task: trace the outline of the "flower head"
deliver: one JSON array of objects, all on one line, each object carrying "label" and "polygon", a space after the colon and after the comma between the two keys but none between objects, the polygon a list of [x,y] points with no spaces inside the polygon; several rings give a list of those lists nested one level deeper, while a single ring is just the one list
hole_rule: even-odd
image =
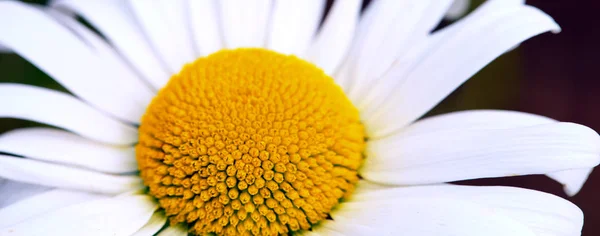
[{"label": "flower head", "polygon": [[[28,119],[55,127],[51,128],[27,128],[14,130],[0,135],[0,176],[6,184],[0,192],[1,198],[15,197],[13,204],[0,204],[1,234],[36,235],[50,232],[60,235],[165,235],[169,234],[270,235],[301,234],[312,235],[579,235],[583,222],[582,211],[566,200],[544,193],[511,187],[472,187],[444,183],[468,179],[544,173],[565,185],[566,192],[576,194],[592,168],[600,162],[600,136],[588,127],[524,113],[503,111],[463,111],[417,120],[448,94],[493,59],[532,36],[549,31],[557,32],[561,29],[548,15],[519,1],[490,0],[473,13],[441,30],[433,31],[454,1],[373,1],[361,14],[361,0],[336,1],[321,23],[325,1],[125,1],[117,0],[95,1],[60,0],[43,9],[12,1],[0,2],[0,43],[27,59],[63,85],[73,95],[21,84],[0,84],[0,117]],[[78,22],[75,15],[87,20],[100,34]]]}]

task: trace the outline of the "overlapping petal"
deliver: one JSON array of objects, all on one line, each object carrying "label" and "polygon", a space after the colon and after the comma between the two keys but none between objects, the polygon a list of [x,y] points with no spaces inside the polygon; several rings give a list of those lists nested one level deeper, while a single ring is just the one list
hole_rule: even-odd
[{"label": "overlapping petal", "polygon": [[272,6],[272,0],[221,0],[219,4],[220,13],[222,25],[223,38],[226,48],[251,47],[265,47]]},{"label": "overlapping petal", "polygon": [[69,132],[48,128],[25,128],[11,131],[0,135],[0,152],[8,153],[38,160],[79,167],[109,173],[117,174],[132,173],[137,171],[137,163],[135,160],[135,151],[133,147],[121,147],[94,142]]},{"label": "overlapping petal", "polygon": [[325,0],[310,0],[306,1],[274,1],[273,12],[270,31],[268,37],[267,48],[286,54],[291,54],[302,55],[309,46],[317,31],[321,17],[324,12],[325,4]]},{"label": "overlapping petal", "polygon": [[[91,47],[73,32],[39,9],[14,1],[2,1],[0,5],[0,32],[0,43],[10,48],[48,74],[70,91],[93,106],[113,116],[131,123],[138,123],[148,104],[154,95],[149,88],[130,71],[109,61],[111,58],[100,55]],[[37,40],[41,38],[45,40]]]},{"label": "overlapping petal", "polygon": [[6,84],[0,84],[0,117],[25,119],[50,125],[69,130],[80,135],[100,142],[117,145],[129,145],[137,142],[137,131],[134,127],[114,119],[94,109],[76,98],[66,94],[48,89],[19,84]]},{"label": "overlapping petal", "polygon": [[306,232],[302,235],[463,235],[529,235],[534,236],[545,235],[564,236],[580,234],[583,224],[583,214],[577,206],[556,196],[541,192],[511,187],[481,187],[450,185],[436,185],[412,187],[390,187],[361,181],[352,196],[331,213],[331,218],[314,228],[312,232]]},{"label": "overlapping petal", "polygon": [[[468,179],[533,174],[543,174],[571,169],[590,168],[600,164],[600,136],[594,131],[584,126],[570,123],[560,123],[538,124],[541,118],[518,113],[508,113],[488,112],[486,113],[477,113],[471,118],[472,113],[463,113],[428,119],[415,123],[398,134],[382,139],[369,142],[367,149],[367,158],[361,173],[367,179],[383,183],[398,184],[425,184],[447,182]],[[480,122],[468,122],[472,119]],[[514,125],[519,122],[523,125]]]},{"label": "overlapping petal", "polygon": [[0,229],[2,233],[10,233],[18,235],[42,235],[50,232],[57,235],[79,235],[83,232],[87,235],[96,235],[100,236],[109,235],[131,235],[146,224],[158,206],[154,202],[151,196],[143,195],[129,195],[129,196],[106,198],[85,202],[65,207],[28,219],[23,222]]},{"label": "overlapping petal", "polygon": [[169,79],[172,73],[168,70],[166,65],[157,55],[150,44],[129,8],[127,1],[119,0],[91,1],[65,0],[54,0],[51,6],[62,11],[77,13],[87,20],[102,33],[128,62],[134,68],[157,90],[161,88]]},{"label": "overlapping petal", "polygon": [[362,0],[348,0],[344,1],[336,1],[333,6],[315,39],[304,56],[305,58],[323,69],[325,73],[331,75],[335,72],[342,62],[344,57],[349,49],[355,34],[355,30],[359,20],[360,9]]},{"label": "overlapping petal", "polygon": [[0,155],[0,177],[16,181],[53,187],[107,194],[115,194],[142,188],[142,182],[139,177],[130,175],[126,176],[106,174],[92,171],[32,160],[4,155]]},{"label": "overlapping petal", "polygon": [[[494,59],[514,46],[531,37],[549,31],[560,31],[559,27],[550,16],[535,8],[508,1],[499,0],[490,2],[471,15],[435,34],[429,39],[414,47],[412,52],[407,53],[410,59],[399,58],[393,68],[371,88],[371,92],[364,95],[363,104],[358,105],[368,128],[369,136],[374,139],[391,135],[420,117],[432,108],[461,84]],[[497,2],[504,2],[502,7],[489,7],[501,4]]]},{"label": "overlapping petal", "polygon": [[206,56],[219,50],[223,47],[221,27],[218,11],[218,1],[214,0],[194,1],[188,1],[188,12],[190,23],[189,23],[194,39],[195,46],[198,53],[197,56]]},{"label": "overlapping petal", "polygon": [[[107,196],[83,192],[69,190],[53,189],[25,198],[20,199],[20,201],[5,207],[0,208],[0,217],[3,221],[0,221],[0,230],[16,224],[21,223],[44,214],[72,205],[88,201],[106,198]],[[12,189],[1,188],[2,191],[6,191],[8,193],[13,193]]]},{"label": "overlapping petal", "polygon": [[196,57],[195,49],[192,40],[192,36],[190,30],[189,19],[186,0],[155,1],[133,0],[128,0],[129,6],[136,17],[137,21],[143,30],[146,37],[157,52],[166,64],[172,73],[177,73],[187,63],[194,61]]}]

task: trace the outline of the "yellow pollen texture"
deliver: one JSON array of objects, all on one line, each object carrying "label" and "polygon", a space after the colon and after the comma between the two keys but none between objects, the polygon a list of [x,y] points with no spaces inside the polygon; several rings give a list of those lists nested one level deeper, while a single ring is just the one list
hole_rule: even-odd
[{"label": "yellow pollen texture", "polygon": [[359,178],[357,171],[362,162],[366,136],[357,110],[329,76],[312,64],[293,56],[289,56],[262,49],[237,49],[221,51],[187,65],[159,92],[147,109],[139,128],[139,143],[135,149],[141,177],[149,188],[149,194],[155,197],[169,218],[171,224],[186,223],[193,234],[215,233],[219,235],[279,235],[309,228],[328,217],[328,213],[345,197],[351,193]]}]

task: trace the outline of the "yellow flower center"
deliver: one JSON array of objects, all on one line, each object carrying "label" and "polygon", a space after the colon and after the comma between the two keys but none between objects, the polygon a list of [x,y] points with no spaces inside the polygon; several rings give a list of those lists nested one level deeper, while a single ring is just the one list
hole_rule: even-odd
[{"label": "yellow flower center", "polygon": [[214,233],[229,235],[274,235],[310,229],[312,225],[324,220],[341,199],[350,194],[359,178],[357,171],[362,162],[366,136],[357,110],[329,76],[312,64],[293,56],[288,56],[262,49],[239,49],[221,51],[187,65],[159,92],[147,109],[139,128],[139,143],[135,149],[141,177],[149,188],[149,194],[156,198],[172,224],[187,223],[192,234]]}]

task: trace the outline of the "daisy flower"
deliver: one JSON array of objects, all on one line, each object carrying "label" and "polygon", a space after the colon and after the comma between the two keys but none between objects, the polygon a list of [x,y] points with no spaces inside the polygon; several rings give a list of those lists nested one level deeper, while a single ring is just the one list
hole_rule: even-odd
[{"label": "daisy flower", "polygon": [[[479,187],[445,184],[452,181],[531,174],[546,174],[563,184],[567,192],[574,195],[600,160],[600,139],[597,133],[586,127],[534,115],[507,111],[464,111],[417,120],[453,90],[496,57],[534,35],[561,30],[549,15],[518,0],[490,0],[467,16],[445,28],[433,31],[454,1],[450,0],[375,0],[361,13],[361,0],[336,0],[326,14],[325,1],[271,1],[267,0],[179,1],[104,0],[100,1],[57,0],[45,8],[12,1],[0,1],[0,44],[25,58],[63,85],[71,94],[22,84],[0,84],[0,117],[26,119],[52,126],[14,130],[0,135],[0,177],[4,178],[0,195],[0,235],[204,235],[210,233],[222,235],[580,235],[584,215],[574,204],[555,196],[531,190],[497,186]],[[80,22],[84,18],[94,30]]]}]

